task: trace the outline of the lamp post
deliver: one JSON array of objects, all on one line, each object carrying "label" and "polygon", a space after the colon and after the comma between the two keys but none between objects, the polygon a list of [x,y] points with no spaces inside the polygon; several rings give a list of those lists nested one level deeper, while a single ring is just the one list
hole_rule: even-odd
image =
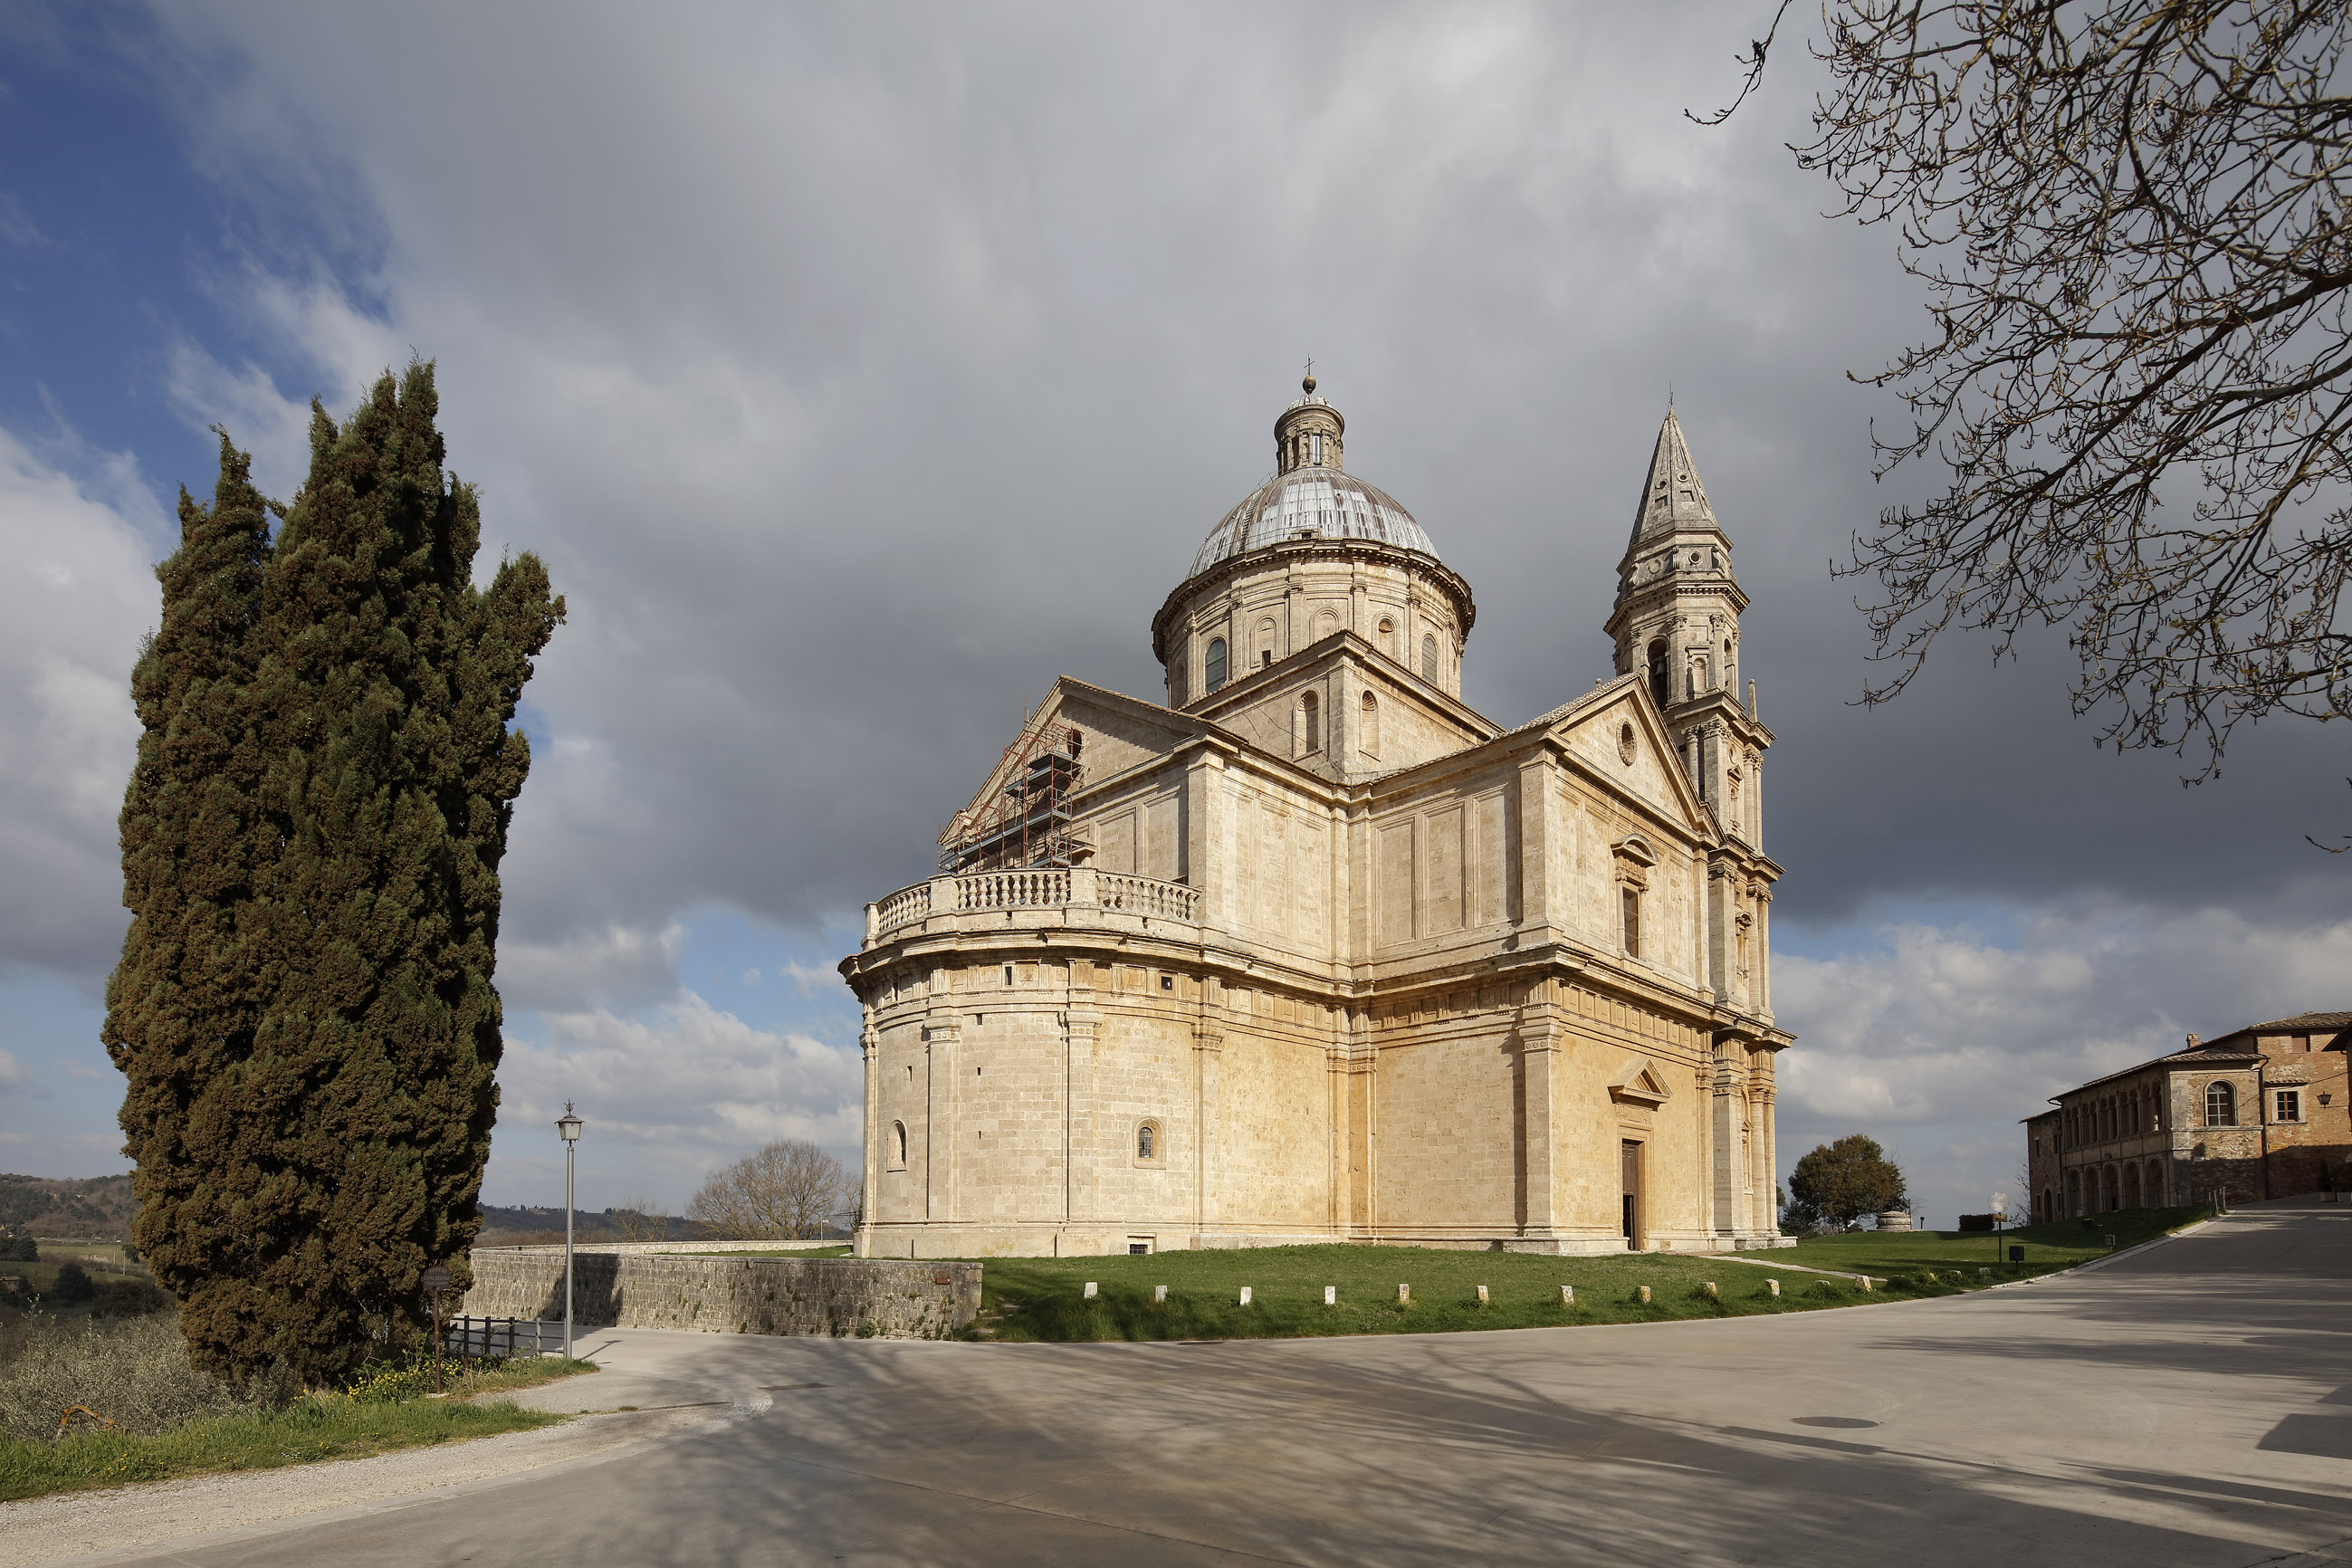
[{"label": "lamp post", "polygon": [[556,1126],[565,1144],[566,1164],[566,1228],[564,1289],[564,1355],[567,1360],[573,1358],[573,1158],[576,1142],[582,1130],[582,1121],[573,1112],[572,1101],[567,1101],[564,1115],[557,1121]]}]

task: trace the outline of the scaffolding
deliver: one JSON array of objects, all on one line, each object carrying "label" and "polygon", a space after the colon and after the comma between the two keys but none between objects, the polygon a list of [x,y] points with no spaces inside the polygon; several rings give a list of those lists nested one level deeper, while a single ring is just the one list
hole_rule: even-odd
[{"label": "scaffolding", "polygon": [[1079,778],[1082,736],[1075,727],[1051,724],[1024,728],[1022,737],[1005,750],[1001,773],[1004,785],[992,800],[957,814],[940,837],[939,870],[949,874],[1035,868],[1067,868],[1086,848],[1072,830],[1071,799]]}]

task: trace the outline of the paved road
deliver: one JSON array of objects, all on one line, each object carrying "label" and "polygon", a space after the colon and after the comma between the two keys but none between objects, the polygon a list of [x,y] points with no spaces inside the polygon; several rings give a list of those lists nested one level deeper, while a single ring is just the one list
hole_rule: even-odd
[{"label": "paved road", "polygon": [[1745,1321],[1415,1337],[1180,1346],[1040,1347],[729,1338],[632,1331],[598,1336],[609,1371],[563,1387],[599,1405],[717,1402],[738,1409],[728,1426],[592,1461],[278,1531],[123,1561],[264,1568],[460,1563],[611,1564],[1424,1563],[2163,1564],[2345,1563],[2352,1553],[2352,1206],[2252,1211],[2086,1274],[1969,1298]]}]

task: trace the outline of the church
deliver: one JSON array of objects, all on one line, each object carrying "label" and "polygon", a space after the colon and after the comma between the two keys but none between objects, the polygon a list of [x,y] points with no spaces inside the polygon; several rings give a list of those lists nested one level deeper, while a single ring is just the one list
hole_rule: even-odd
[{"label": "church", "polygon": [[940,838],[937,875],[867,905],[863,945],[840,968],[862,1005],[866,1136],[857,1255],[887,1258],[1076,1255],[1349,1241],[1571,1254],[1751,1247],[1775,1243],[1774,1059],[1793,1040],[1772,1021],[1769,929],[1777,866],[1762,849],[1761,759],[1772,738],[1741,692],[1740,613],[1748,604],[1675,412],[1669,407],[1644,479],[1610,619],[1615,675],[1541,716],[1507,729],[1461,700],[1475,598],[1412,514],[1345,466],[1345,420],[1308,378],[1274,424],[1276,469],[1217,523],[1150,625],[1164,702],[1060,679]]}]

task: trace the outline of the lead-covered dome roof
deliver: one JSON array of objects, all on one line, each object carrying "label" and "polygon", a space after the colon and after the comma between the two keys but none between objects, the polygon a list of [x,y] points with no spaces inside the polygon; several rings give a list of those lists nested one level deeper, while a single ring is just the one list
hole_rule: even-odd
[{"label": "lead-covered dome roof", "polygon": [[1232,509],[1207,536],[1188,574],[1194,576],[1228,559],[1295,539],[1367,540],[1437,558],[1432,541],[1412,516],[1392,498],[1337,467],[1304,465],[1266,480]]}]

